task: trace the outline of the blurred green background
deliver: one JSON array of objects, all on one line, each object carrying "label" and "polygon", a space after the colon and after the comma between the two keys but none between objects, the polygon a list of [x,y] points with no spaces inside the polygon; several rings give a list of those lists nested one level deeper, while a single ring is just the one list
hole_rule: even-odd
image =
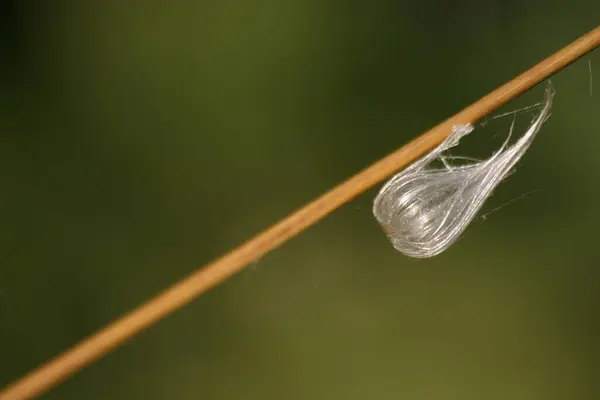
[{"label": "blurred green background", "polygon": [[[10,382],[396,148],[598,25],[600,1],[438,1],[228,0],[217,2],[104,2],[96,1],[18,2],[2,2],[0,32],[0,386]],[[47,399],[544,399],[591,399],[600,397],[600,255],[598,247],[600,52],[593,53],[552,78],[557,92],[553,114],[518,167],[489,200],[482,214],[519,198],[474,223],[449,251],[429,260],[412,260],[394,251],[371,214],[371,203],[379,185],[334,214],[47,394]],[[502,118],[480,129],[452,154],[486,157],[503,141],[510,119]],[[543,99],[541,85],[505,108],[511,110]],[[590,97],[589,60],[598,77],[598,90]],[[516,121],[526,124],[532,115],[521,114]]]}]

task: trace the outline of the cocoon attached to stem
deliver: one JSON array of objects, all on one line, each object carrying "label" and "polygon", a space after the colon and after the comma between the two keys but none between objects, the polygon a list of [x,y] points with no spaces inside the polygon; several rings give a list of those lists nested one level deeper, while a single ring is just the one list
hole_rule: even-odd
[{"label": "cocoon attached to stem", "polygon": [[[529,147],[545,121],[549,118],[554,92],[552,85],[549,81],[540,113],[536,116],[522,137],[509,147],[508,143],[514,128],[514,119],[508,136],[503,144],[489,159],[458,166],[451,166],[447,161],[461,157],[443,156],[445,151],[457,145],[462,137],[472,132],[474,128],[472,124],[454,126],[450,135],[435,149],[390,179],[382,188],[374,200],[373,213],[387,235],[395,249],[411,257],[422,258],[434,256],[448,249],[461,235],[499,183],[507,176]],[[430,164],[437,159],[443,162],[444,168],[431,168]]]}]

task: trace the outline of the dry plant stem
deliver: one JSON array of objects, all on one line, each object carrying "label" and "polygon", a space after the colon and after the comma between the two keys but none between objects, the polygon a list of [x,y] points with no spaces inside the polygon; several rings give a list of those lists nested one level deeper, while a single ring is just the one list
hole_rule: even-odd
[{"label": "dry plant stem", "polygon": [[442,142],[450,132],[453,125],[472,123],[485,116],[600,45],[600,26],[452,117],[431,129],[407,144],[336,187],[227,254],[202,268],[149,301],[24,377],[0,392],[0,400],[15,400],[28,399],[41,394],[151,325],[180,308],[211,288],[221,283],[254,260],[259,258],[317,222],[331,212],[394,173]]}]

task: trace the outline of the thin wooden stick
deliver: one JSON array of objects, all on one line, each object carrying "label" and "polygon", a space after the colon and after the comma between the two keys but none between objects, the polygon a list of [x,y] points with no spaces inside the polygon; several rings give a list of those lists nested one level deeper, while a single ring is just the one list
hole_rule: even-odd
[{"label": "thin wooden stick", "polygon": [[485,116],[600,45],[600,25],[598,27],[452,117],[431,129],[407,144],[336,187],[227,254],[209,264],[75,346],[4,389],[0,394],[0,400],[17,400],[28,399],[41,394],[150,326],[238,272],[251,262],[261,257],[317,222],[333,211],[416,159],[440,143],[449,133],[453,125],[472,123]]}]

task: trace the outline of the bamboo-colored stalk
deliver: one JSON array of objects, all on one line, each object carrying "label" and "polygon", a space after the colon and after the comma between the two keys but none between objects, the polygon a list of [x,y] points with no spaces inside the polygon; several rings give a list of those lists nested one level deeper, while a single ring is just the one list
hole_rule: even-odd
[{"label": "bamboo-colored stalk", "polygon": [[251,262],[261,257],[317,222],[336,209],[410,163],[443,141],[449,133],[453,125],[475,122],[521,94],[600,45],[600,25],[593,30],[447,120],[443,122],[339,185],[225,255],[207,265],[144,304],[35,370],[1,391],[0,400],[15,400],[30,399],[43,393],[153,324],[238,272]]}]

